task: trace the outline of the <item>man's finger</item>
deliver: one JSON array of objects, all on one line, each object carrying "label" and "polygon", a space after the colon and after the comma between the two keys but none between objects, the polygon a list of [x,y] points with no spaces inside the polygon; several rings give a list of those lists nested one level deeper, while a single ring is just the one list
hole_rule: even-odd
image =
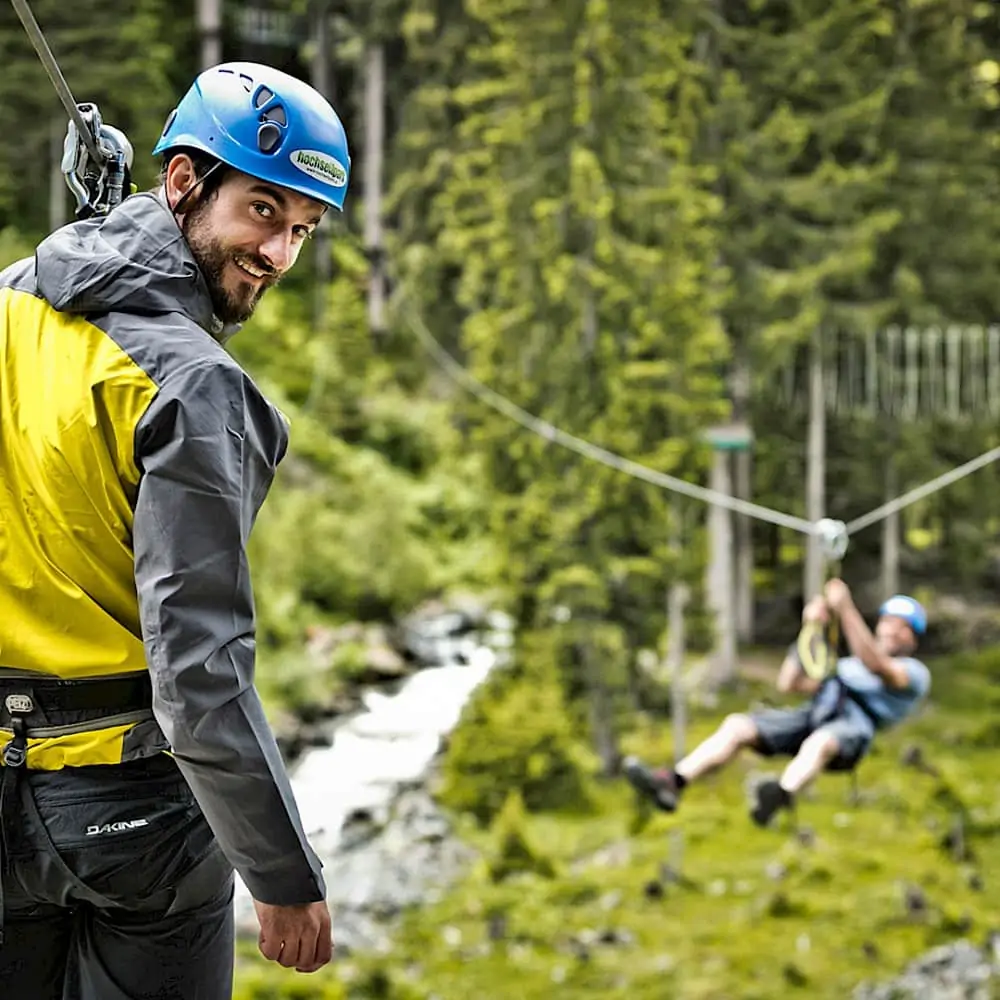
[{"label": "man's finger", "polygon": [[271,961],[276,961],[281,953],[283,942],[279,939],[269,935],[263,929],[259,936],[259,950],[263,957]]},{"label": "man's finger", "polygon": [[314,940],[312,960],[307,963],[303,961],[298,968],[301,972],[313,972],[331,962],[333,951],[333,945],[330,920],[328,915],[322,922]]},{"label": "man's finger", "polygon": [[278,959],[278,963],[284,967],[289,968],[294,968],[299,964],[300,948],[300,942],[297,936],[283,942],[282,952]]},{"label": "man's finger", "polygon": [[300,936],[297,960],[295,967],[297,971],[303,972],[312,971],[315,963],[317,933],[315,928],[306,928]]}]

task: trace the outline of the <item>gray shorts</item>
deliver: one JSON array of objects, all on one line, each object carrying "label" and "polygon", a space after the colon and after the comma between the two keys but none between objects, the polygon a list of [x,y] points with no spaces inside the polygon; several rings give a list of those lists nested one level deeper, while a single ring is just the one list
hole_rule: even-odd
[{"label": "gray shorts", "polygon": [[838,744],[838,752],[828,765],[828,770],[852,770],[869,750],[874,733],[874,724],[856,704],[847,701],[830,719],[818,726],[813,726],[811,719],[812,712],[809,705],[793,709],[769,709],[749,715],[759,733],[755,749],[764,756],[795,756],[808,736],[815,731],[821,731],[834,736]]},{"label": "gray shorts", "polygon": [[[0,949],[0,980],[3,996],[42,1000],[227,1000],[232,996],[234,943],[232,899],[233,874],[182,776],[168,757],[130,763],[25,773],[2,805],[8,867],[3,875],[4,936]],[[137,819],[145,822],[132,829],[122,829]]]}]

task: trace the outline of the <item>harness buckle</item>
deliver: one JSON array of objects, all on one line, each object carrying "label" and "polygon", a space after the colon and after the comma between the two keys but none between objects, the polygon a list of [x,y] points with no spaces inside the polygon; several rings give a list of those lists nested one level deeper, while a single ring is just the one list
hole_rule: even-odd
[{"label": "harness buckle", "polygon": [[15,737],[6,746],[3,753],[3,761],[6,766],[15,768],[23,766],[26,760],[27,752],[27,747]]}]

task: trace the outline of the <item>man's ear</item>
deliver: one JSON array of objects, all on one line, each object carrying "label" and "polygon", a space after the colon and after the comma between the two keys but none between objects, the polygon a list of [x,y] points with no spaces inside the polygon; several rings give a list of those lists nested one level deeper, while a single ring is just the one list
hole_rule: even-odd
[{"label": "man's ear", "polygon": [[164,179],[164,191],[167,202],[172,211],[191,211],[199,196],[193,189],[199,184],[199,178],[193,161],[186,153],[179,153],[171,158],[166,168]]}]

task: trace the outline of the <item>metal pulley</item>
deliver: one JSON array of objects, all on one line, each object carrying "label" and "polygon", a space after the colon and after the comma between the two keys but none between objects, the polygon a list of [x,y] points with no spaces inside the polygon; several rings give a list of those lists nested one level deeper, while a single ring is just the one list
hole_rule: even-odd
[{"label": "metal pulley", "polygon": [[81,123],[87,130],[87,135],[82,134],[75,117],[70,119],[64,143],[61,168],[67,184],[77,201],[76,216],[81,219],[106,214],[119,204],[130,192],[130,175],[133,159],[133,149],[127,137],[119,130],[103,123],[96,104],[86,103],[76,105]]},{"label": "metal pulley", "polygon": [[818,538],[824,558],[830,562],[839,562],[844,556],[847,550],[849,539],[846,525],[843,521],[827,518],[823,518],[816,522],[814,529],[814,535]]}]

